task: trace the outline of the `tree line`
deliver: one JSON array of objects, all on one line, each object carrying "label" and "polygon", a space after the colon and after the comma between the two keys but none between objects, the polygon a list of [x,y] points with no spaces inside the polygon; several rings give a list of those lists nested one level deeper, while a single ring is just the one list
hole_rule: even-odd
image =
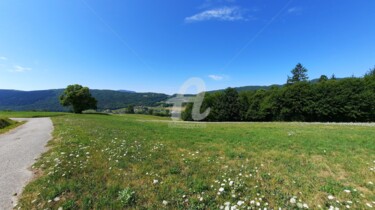
[{"label": "tree line", "polygon": [[[372,69],[362,77],[354,77],[342,79],[336,79],[334,75],[330,78],[323,74],[318,81],[308,81],[307,70],[303,65],[297,64],[292,71],[292,76],[288,77],[287,83],[281,87],[275,86],[268,90],[244,91],[239,93],[236,89],[228,88],[223,92],[206,93],[201,109],[202,112],[208,108],[211,108],[211,112],[203,121],[295,121],[318,122],[375,122],[375,68]],[[192,121],[192,111],[193,103],[188,103],[182,115],[182,119],[188,121]]]}]

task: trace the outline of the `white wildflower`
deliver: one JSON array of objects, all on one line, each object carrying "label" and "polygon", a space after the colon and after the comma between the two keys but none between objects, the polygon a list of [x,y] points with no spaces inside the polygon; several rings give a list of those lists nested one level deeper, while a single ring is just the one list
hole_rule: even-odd
[{"label": "white wildflower", "polygon": [[240,206],[244,204],[244,201],[239,201],[238,200],[237,205]]},{"label": "white wildflower", "polygon": [[233,210],[237,210],[237,206],[235,204],[233,207],[232,205],[230,209]]}]

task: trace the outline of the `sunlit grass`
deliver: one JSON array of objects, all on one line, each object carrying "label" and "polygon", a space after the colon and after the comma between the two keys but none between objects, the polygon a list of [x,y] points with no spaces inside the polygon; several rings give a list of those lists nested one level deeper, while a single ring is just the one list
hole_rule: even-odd
[{"label": "sunlit grass", "polygon": [[108,116],[94,115],[66,115],[52,118],[55,126],[54,140],[50,142],[51,149],[37,163],[34,168],[38,173],[38,178],[27,186],[19,205],[23,209],[39,209],[64,207],[62,209],[116,209],[125,208],[148,209],[173,208],[186,209],[216,209],[236,206],[236,208],[308,208],[313,209],[334,207],[360,209],[375,205],[375,160],[374,127],[362,126],[305,124],[293,123],[211,123],[196,127],[172,126],[164,122],[167,118],[136,115]]}]

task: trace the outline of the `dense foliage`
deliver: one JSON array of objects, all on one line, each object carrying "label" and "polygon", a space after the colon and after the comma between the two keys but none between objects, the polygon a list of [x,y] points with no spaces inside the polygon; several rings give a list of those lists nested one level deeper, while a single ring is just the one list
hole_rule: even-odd
[{"label": "dense foliage", "polygon": [[69,85],[64,91],[60,97],[60,101],[61,105],[65,106],[69,106],[72,107],[74,113],[82,113],[82,111],[90,109],[97,109],[97,100],[93,97],[92,96],[88,87],[84,87],[80,85],[76,84],[74,85]]},{"label": "dense foliage", "polygon": [[[355,78],[355,77],[337,80],[333,77],[330,79],[324,75],[318,80],[311,82],[306,81],[307,77],[306,70],[302,65],[298,64],[292,72],[293,76],[289,77],[287,85],[283,86],[275,86],[267,90],[243,91],[239,93],[233,88],[228,88],[224,92],[208,93],[201,108],[202,111],[211,106],[210,115],[204,120],[208,121],[304,121],[313,122],[317,121],[328,122],[371,122],[375,121],[375,68],[361,78]],[[185,112],[181,115],[184,120],[191,120],[192,104],[187,104]]]}]

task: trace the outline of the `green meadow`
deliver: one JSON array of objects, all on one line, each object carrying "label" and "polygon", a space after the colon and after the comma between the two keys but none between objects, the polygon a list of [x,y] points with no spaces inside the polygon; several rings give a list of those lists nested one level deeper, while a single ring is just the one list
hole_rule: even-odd
[{"label": "green meadow", "polygon": [[370,125],[289,123],[171,123],[168,118],[138,115],[108,115],[45,113],[25,112],[21,113],[1,112],[0,117],[32,117],[51,116],[55,127],[52,140],[48,145],[50,149],[39,159],[33,167],[36,178],[26,187],[18,205],[22,209],[180,209],[308,209],[348,208],[357,209],[365,209],[375,205],[375,127]]}]

